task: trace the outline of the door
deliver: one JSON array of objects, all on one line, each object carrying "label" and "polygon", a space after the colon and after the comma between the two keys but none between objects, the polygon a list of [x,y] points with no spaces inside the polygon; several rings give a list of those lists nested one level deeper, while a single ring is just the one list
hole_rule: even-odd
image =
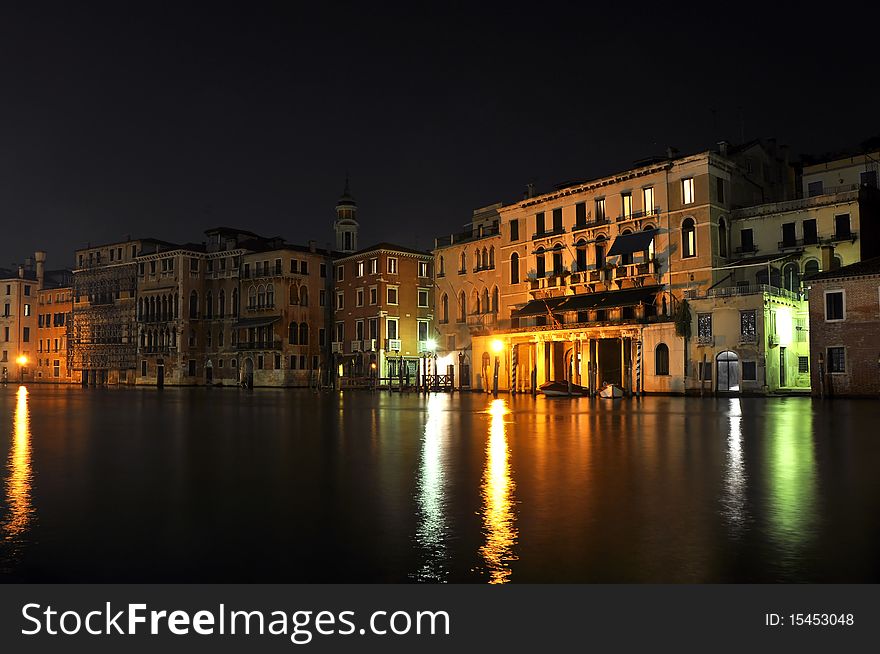
[{"label": "door", "polygon": [[157,364],[157,387],[162,388],[164,387],[164,363],[161,359]]},{"label": "door", "polygon": [[717,367],[717,385],[716,387],[718,392],[738,392],[740,389],[740,371],[738,355],[734,352],[730,351],[720,352],[716,359]]},{"label": "door", "polygon": [[785,355],[786,347],[780,347],[780,387],[784,387],[786,384],[786,359]]},{"label": "door", "polygon": [[206,384],[211,385],[213,382],[213,367],[211,361],[209,361],[206,366],[205,372],[206,376]]}]

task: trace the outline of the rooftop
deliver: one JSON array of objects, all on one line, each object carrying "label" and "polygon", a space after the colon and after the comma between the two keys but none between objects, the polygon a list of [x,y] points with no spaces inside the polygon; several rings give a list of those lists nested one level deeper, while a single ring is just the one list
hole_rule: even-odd
[{"label": "rooftop", "polygon": [[880,257],[874,257],[833,270],[817,273],[805,278],[805,281],[817,281],[829,279],[839,279],[847,277],[869,276],[880,274]]}]

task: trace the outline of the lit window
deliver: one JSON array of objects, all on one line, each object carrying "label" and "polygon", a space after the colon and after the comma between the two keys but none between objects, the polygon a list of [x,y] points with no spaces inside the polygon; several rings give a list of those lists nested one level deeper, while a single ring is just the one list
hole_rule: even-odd
[{"label": "lit window", "polygon": [[682,257],[685,258],[696,256],[695,224],[693,218],[687,218],[682,224]]},{"label": "lit window", "polygon": [[397,274],[398,270],[398,259],[394,257],[388,257],[388,274]]},{"label": "lit window", "polygon": [[694,203],[695,199],[694,190],[694,178],[686,178],[682,180],[682,203],[686,205]]},{"label": "lit window", "polygon": [[428,276],[428,263],[426,262],[419,262],[419,276],[422,277],[427,278]]}]

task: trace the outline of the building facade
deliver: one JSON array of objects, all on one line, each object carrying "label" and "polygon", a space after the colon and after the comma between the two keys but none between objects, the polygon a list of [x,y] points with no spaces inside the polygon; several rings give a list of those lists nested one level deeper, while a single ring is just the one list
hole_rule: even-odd
[{"label": "building facade", "polygon": [[770,144],[752,143],[735,149],[723,144],[720,151],[651,160],[629,171],[596,180],[561,185],[553,192],[535,196],[531,191],[521,202],[491,208],[498,215],[497,224],[473,222],[469,237],[438,239],[436,251],[438,307],[441,355],[472,361],[469,381],[474,388],[488,389],[495,385],[496,358],[500,390],[528,391],[546,381],[567,379],[595,390],[605,383],[614,383],[632,392],[680,392],[700,390],[694,377],[693,350],[672,323],[686,301],[731,282],[729,264],[737,258],[729,247],[731,212],[739,207],[795,197],[794,175],[784,156]]},{"label": "building facade", "polygon": [[0,315],[0,382],[26,382],[35,380],[37,340],[37,310],[39,282],[37,273],[31,260],[14,270],[0,269],[0,285],[2,308]]},{"label": "building facade", "polygon": [[809,314],[811,330],[812,392],[813,396],[859,396],[880,397],[880,281],[880,256],[834,270],[824,271],[808,278],[805,283],[809,285]]},{"label": "building facade", "polygon": [[72,316],[73,304],[72,273],[68,271],[49,271],[45,273],[42,288],[38,289],[36,334],[37,340],[35,369],[36,381],[59,383],[80,383],[80,378],[68,364],[67,329]]},{"label": "building facade", "polygon": [[425,359],[436,336],[433,330],[433,257],[428,253],[388,243],[381,244],[338,258],[333,262],[334,286],[332,313],[333,326],[331,348],[335,358],[337,374],[345,384],[374,383],[388,383],[388,379],[415,379],[425,372]]}]

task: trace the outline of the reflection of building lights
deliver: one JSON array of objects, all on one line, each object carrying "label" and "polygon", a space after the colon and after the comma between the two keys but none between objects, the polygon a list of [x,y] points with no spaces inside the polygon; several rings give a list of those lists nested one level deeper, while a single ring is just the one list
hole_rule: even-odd
[{"label": "reflection of building lights", "polygon": [[445,476],[445,438],[447,433],[443,428],[442,419],[444,406],[449,400],[438,394],[430,397],[427,407],[427,419],[422,444],[422,449],[419,466],[418,496],[419,521],[415,538],[424,551],[424,561],[415,578],[420,581],[444,581],[447,575],[445,564],[447,553],[448,528],[446,515]]},{"label": "reflection of building lights", "polygon": [[17,393],[17,400],[13,423],[13,442],[8,461],[8,475],[6,483],[6,496],[8,508],[8,517],[0,527],[0,531],[9,537],[19,536],[27,529],[32,515],[31,498],[31,455],[28,404],[28,391],[24,386],[20,386]]},{"label": "reflection of building lights", "polygon": [[500,339],[496,339],[491,342],[491,348],[494,353],[500,354],[504,348],[504,343]]},{"label": "reflection of building lights", "polygon": [[515,486],[510,473],[509,452],[505,429],[504,417],[509,411],[504,400],[495,399],[489,407],[490,422],[486,464],[483,481],[483,521],[486,540],[480,551],[489,570],[490,583],[506,583],[511,575],[510,562],[516,559],[513,548],[518,536],[515,523],[513,492]]}]

